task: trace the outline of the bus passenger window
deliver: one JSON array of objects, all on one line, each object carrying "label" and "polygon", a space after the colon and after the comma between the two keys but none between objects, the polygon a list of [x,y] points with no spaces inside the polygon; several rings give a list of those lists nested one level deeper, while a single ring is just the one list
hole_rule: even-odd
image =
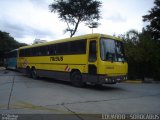
[{"label": "bus passenger window", "polygon": [[95,62],[97,58],[96,55],[96,41],[94,40],[95,41],[90,41],[89,52],[89,61],[91,62]]}]

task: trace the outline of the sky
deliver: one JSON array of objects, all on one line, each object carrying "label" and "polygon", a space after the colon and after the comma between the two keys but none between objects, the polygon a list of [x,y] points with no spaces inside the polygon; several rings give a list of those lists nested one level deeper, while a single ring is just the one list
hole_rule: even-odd
[{"label": "sky", "polygon": [[[64,22],[60,21],[57,14],[55,13],[51,13],[49,9],[48,5],[52,3],[55,0],[0,0],[0,30],[3,31],[7,32],[18,41],[23,43],[32,44],[35,39],[39,39],[48,41],[65,38],[70,36],[69,32],[64,34],[65,27],[66,29],[68,25]],[[100,9],[102,18],[99,20],[100,26],[97,28],[93,30],[94,33],[99,33],[112,35],[114,34],[118,35],[120,34],[124,34],[128,31],[132,29],[134,29],[140,32],[141,32],[142,28],[146,26],[146,25],[147,24],[142,21],[142,16],[148,14],[148,12],[154,5],[154,0],[98,0],[102,2],[102,6]],[[75,35],[75,36],[92,33],[91,29],[83,23],[80,23],[78,29],[78,30]]]}]

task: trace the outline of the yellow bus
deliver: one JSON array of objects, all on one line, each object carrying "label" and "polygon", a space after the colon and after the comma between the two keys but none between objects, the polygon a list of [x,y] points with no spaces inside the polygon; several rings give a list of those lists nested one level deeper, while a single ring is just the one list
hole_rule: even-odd
[{"label": "yellow bus", "polygon": [[31,78],[43,77],[54,78],[60,80],[67,81],[71,81],[74,86],[82,87],[85,83],[97,85],[107,84],[108,83],[113,84],[127,79],[128,65],[125,58],[123,43],[121,39],[112,36],[96,33],[98,34],[90,34],[69,38],[43,43],[28,46],[20,47],[18,50],[18,69],[27,73]]}]

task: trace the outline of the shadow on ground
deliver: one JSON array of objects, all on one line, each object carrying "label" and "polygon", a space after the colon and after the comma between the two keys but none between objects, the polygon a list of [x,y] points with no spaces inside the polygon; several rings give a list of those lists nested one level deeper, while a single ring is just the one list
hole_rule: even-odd
[{"label": "shadow on ground", "polygon": [[[91,85],[85,84],[85,86],[81,88],[84,89],[90,89],[98,91],[124,91],[126,90],[119,87],[115,84],[111,84],[99,85]],[[62,84],[68,86],[77,88],[71,84],[71,83],[67,81],[63,81],[51,78],[42,77],[37,79],[31,79],[34,80],[44,81],[50,83],[51,83],[55,84],[54,83],[58,84]],[[119,84],[118,82],[117,84]]]}]

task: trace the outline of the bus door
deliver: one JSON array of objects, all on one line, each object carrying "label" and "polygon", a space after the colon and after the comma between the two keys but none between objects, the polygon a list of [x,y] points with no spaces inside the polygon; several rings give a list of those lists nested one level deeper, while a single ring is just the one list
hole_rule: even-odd
[{"label": "bus door", "polygon": [[91,82],[98,82],[95,80],[98,80],[94,77],[97,77],[97,43],[96,39],[92,39],[90,40],[89,41],[89,52],[88,56],[89,54],[88,59],[88,81]]}]

